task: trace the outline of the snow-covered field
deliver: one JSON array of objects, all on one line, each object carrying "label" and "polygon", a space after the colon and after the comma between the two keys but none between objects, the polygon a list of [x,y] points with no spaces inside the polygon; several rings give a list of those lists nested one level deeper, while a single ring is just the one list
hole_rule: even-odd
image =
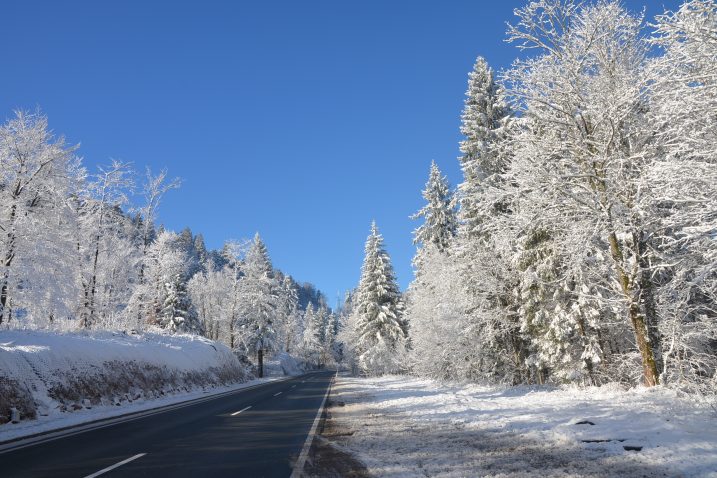
[{"label": "snow-covered field", "polygon": [[[198,336],[148,333],[137,335],[107,332],[79,333],[59,333],[14,330],[0,332],[0,416],[0,441],[97,419],[164,405],[235,388],[250,378],[245,369],[226,346]],[[20,423],[7,423],[12,407],[20,412]]]},{"label": "snow-covered field", "polygon": [[[500,477],[541,476],[646,477],[717,477],[717,413],[678,396],[674,391],[661,388],[622,390],[617,387],[573,388],[522,387],[501,389],[473,385],[447,386],[430,381],[404,377],[391,376],[378,378],[339,377],[332,393],[331,419],[327,423],[326,438],[364,463],[372,475],[383,477],[405,477],[428,476],[457,477],[491,476]],[[625,447],[641,447],[641,451],[627,451]]]}]

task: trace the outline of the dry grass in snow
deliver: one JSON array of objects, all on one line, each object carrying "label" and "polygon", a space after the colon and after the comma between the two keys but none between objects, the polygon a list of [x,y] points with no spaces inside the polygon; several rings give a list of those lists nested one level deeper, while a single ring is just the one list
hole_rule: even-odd
[{"label": "dry grass in snow", "polygon": [[[526,387],[500,389],[474,386],[447,386],[424,380],[396,376],[376,378],[339,377],[332,393],[329,427],[333,432],[328,438],[338,448],[364,463],[372,475],[391,478],[424,476],[463,477],[489,476],[496,477],[549,476],[564,477],[717,477],[717,418],[713,410],[703,408],[669,390],[658,388],[625,391],[615,387],[557,389]],[[638,451],[628,451],[624,448],[642,448]]]}]

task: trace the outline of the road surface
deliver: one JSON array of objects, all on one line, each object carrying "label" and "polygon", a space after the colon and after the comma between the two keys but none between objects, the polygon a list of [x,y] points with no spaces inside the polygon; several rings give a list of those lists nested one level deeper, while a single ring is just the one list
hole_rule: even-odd
[{"label": "road surface", "polygon": [[188,406],[27,447],[0,453],[0,476],[5,477],[143,477],[289,477],[295,460],[300,453],[334,373],[326,370],[278,382],[273,382]]}]

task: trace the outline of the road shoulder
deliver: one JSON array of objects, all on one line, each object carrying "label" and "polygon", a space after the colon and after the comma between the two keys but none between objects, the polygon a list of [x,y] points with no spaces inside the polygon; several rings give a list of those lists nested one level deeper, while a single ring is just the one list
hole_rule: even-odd
[{"label": "road shoulder", "polygon": [[626,478],[630,477],[717,476],[717,440],[708,424],[716,423],[713,414],[671,397],[669,390],[624,390],[614,387],[591,388],[529,387],[485,387],[468,384],[449,385],[403,376],[364,378],[339,376],[332,392],[329,414],[315,461],[320,464],[323,454],[330,465],[316,466],[313,476],[346,476],[346,470],[360,469],[363,476],[504,476],[519,477],[542,476]]},{"label": "road shoulder", "polygon": [[338,375],[335,380],[322,414],[317,433],[312,444],[301,476],[312,478],[367,478],[371,477],[365,465],[340,444],[341,437],[350,436],[353,432],[343,427],[341,423],[334,419],[334,413],[339,409],[344,406],[344,402],[336,399],[334,391],[338,380]]}]

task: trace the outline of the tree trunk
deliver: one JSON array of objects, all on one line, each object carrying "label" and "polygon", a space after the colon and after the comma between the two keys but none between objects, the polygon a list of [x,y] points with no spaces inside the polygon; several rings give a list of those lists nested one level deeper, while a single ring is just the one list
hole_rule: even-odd
[{"label": "tree trunk", "polygon": [[647,255],[647,243],[644,232],[641,231],[639,235],[635,237],[638,253],[638,264],[640,268],[639,286],[640,290],[639,303],[642,304],[644,312],[647,341],[651,349],[651,354],[652,362],[651,369],[654,369],[655,384],[659,384],[659,374],[658,370],[662,369],[661,342],[657,324],[657,313],[654,292],[654,286],[650,270],[650,264]]},{"label": "tree trunk", "polygon": [[[623,294],[628,304],[628,313],[635,337],[636,343],[641,356],[644,382],[646,386],[653,386],[659,384],[658,364],[656,358],[657,339],[654,329],[655,317],[649,314],[654,312],[653,304],[645,304],[645,298],[652,300],[651,281],[644,267],[644,258],[638,258],[638,266],[640,266],[639,283],[631,279],[623,267],[624,257],[615,233],[611,232],[609,236],[609,240],[613,261],[616,267]],[[643,310],[641,303],[647,305]],[[638,251],[639,256],[645,255]],[[640,286],[648,285],[647,289]]]},{"label": "tree trunk", "polygon": [[5,312],[7,307],[8,289],[7,283],[8,279],[5,275],[3,278],[3,283],[0,289],[0,324],[2,324],[5,316]]},{"label": "tree trunk", "polygon": [[6,316],[9,323],[11,311],[9,309],[9,269],[15,256],[15,243],[16,239],[15,230],[15,220],[17,212],[17,205],[13,204],[11,208],[9,220],[9,232],[7,233],[8,243],[8,247],[3,261],[4,271],[3,270],[2,284],[0,287],[0,325],[3,321]]},{"label": "tree trunk", "polygon": [[229,336],[230,348],[233,352],[234,350],[235,344],[234,323],[234,319],[233,316],[229,322]]},{"label": "tree trunk", "polygon": [[258,366],[258,376],[259,378],[263,378],[264,374],[263,373],[263,349],[259,349],[257,352]]}]

